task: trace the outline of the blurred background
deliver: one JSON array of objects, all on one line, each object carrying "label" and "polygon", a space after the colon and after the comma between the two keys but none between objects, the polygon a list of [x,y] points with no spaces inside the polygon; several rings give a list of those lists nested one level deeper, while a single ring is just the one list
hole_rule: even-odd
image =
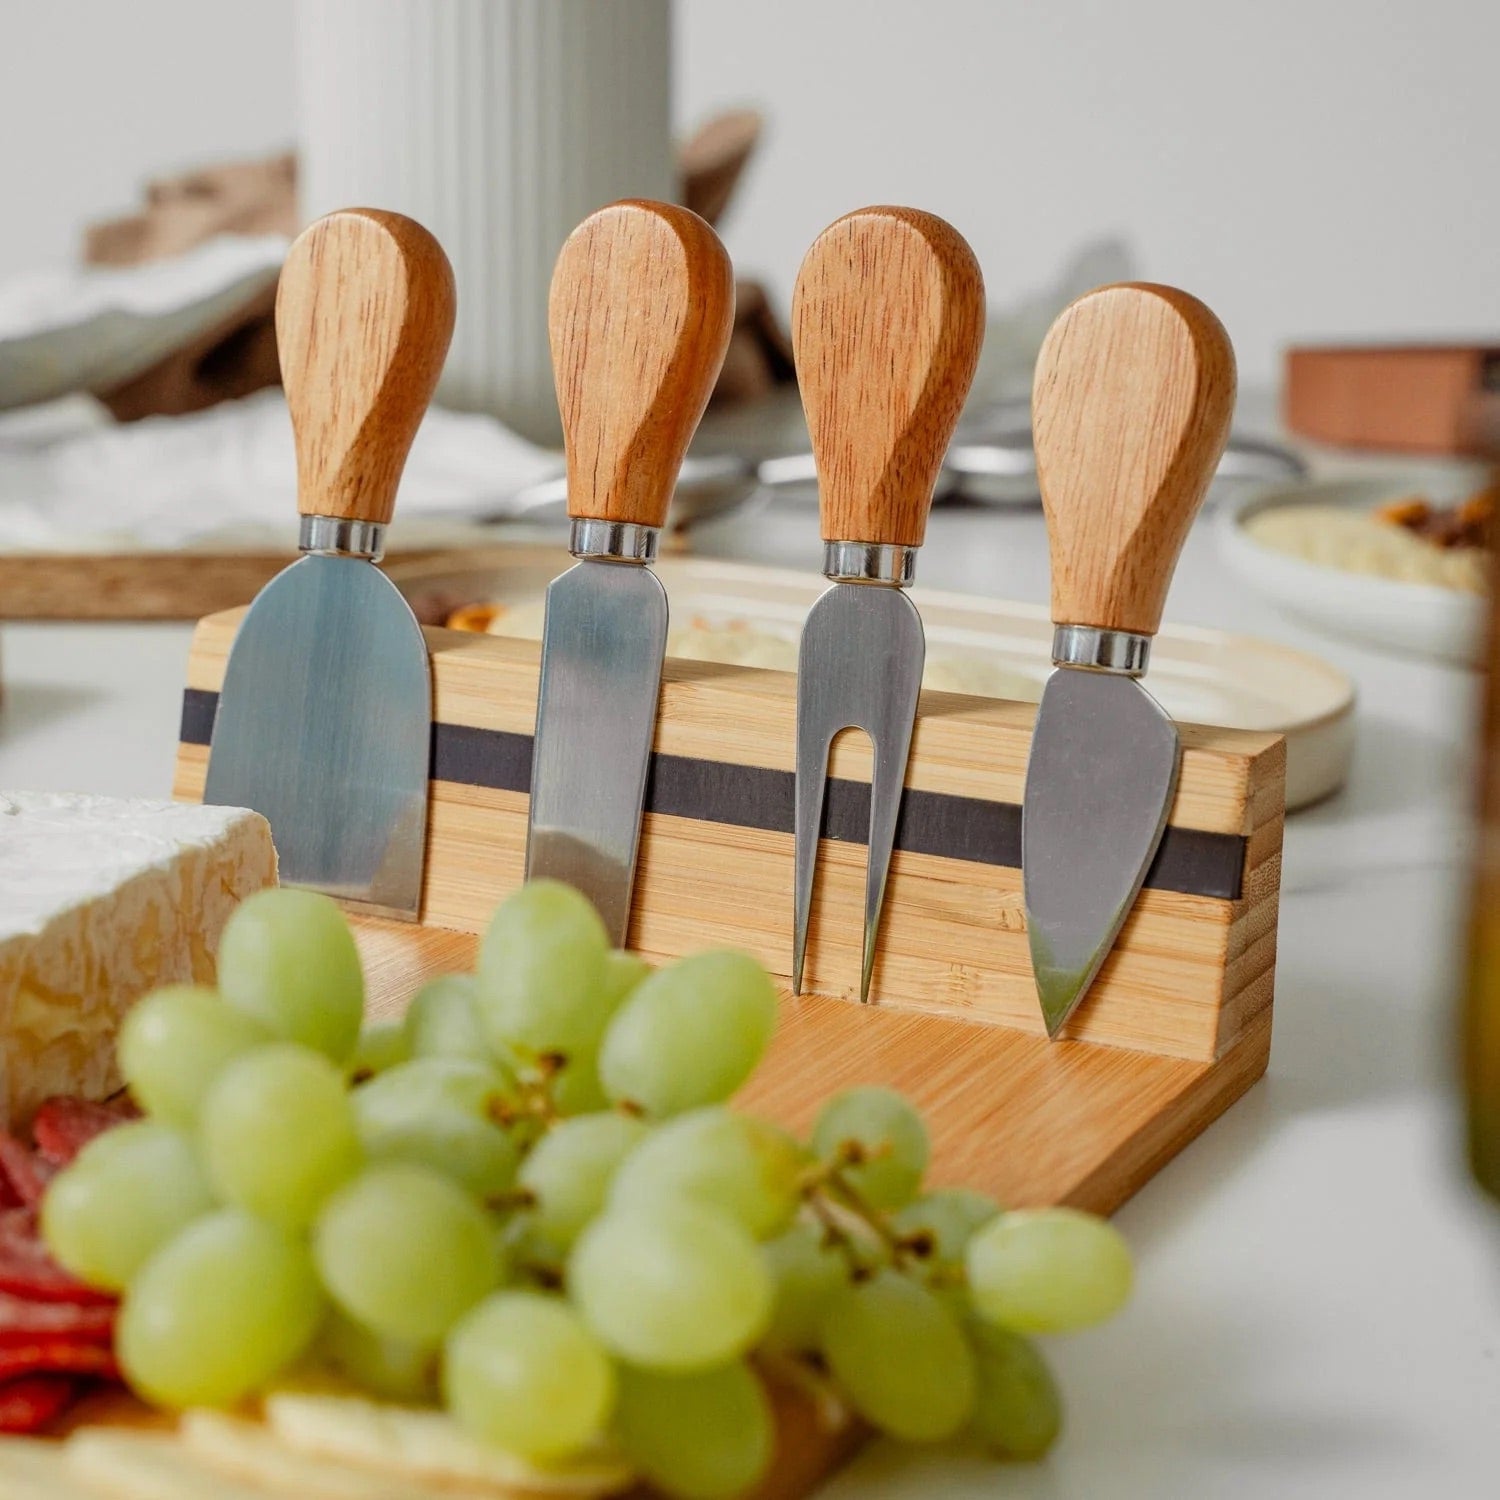
[{"label": "blurred background", "polygon": [[[1500,54],[1500,7],[1464,0],[1403,4],[1284,0],[1229,6],[1168,0],[1027,2],[1020,0],[757,0],[679,0],[672,37],[671,121],[682,134],[725,106],[750,104],[764,112],[766,133],[722,226],[736,265],[786,299],[802,251],[833,216],[870,201],[916,202],[951,219],[975,246],[997,305],[1050,282],[1067,256],[1088,240],[1114,235],[1129,246],[1142,274],[1194,288],[1227,322],[1247,381],[1270,384],[1286,342],[1314,338],[1462,335],[1500,325],[1500,284],[1480,246],[1500,239],[1500,205],[1495,200],[1494,58]],[[68,0],[6,7],[0,61],[1,276],[77,252],[82,224],[128,209],[147,177],[282,150],[297,140],[296,1]]]}]

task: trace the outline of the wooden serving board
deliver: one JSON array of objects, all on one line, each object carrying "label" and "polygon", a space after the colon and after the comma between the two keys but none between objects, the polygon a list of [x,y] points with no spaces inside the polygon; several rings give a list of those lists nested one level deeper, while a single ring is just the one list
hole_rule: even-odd
[{"label": "wooden serving board", "polygon": [[[0,553],[0,620],[140,621],[195,620],[208,613],[248,604],[264,584],[299,555],[291,549],[274,549],[93,553]],[[448,554],[435,546],[391,553],[387,567],[433,561]]]},{"label": "wooden serving board", "polygon": [[[783,987],[778,1029],[767,1059],[738,1100],[804,1134],[823,1100],[843,1087],[876,1082],[901,1090],[919,1107],[933,1132],[933,1185],[976,1187],[1013,1207],[1064,1203],[1108,1214],[1138,1190],[1156,1170],[1239,1097],[1266,1070],[1272,1019],[1266,1007],[1219,1058],[1206,1063],[1068,1040],[1054,1042],[1014,1029],[812,995],[795,998]],[[420,986],[440,974],[472,969],[478,939],[470,934],[357,917],[356,926],[369,980],[368,1015],[373,1019],[397,1018]]]},{"label": "wooden serving board", "polygon": [[[1162,852],[1110,958],[1062,1041],[1047,1041],[1037,1011],[1021,902],[1018,826],[1034,705],[946,693],[923,692],[869,1006],[857,1003],[870,749],[858,735],[837,742],[808,951],[809,996],[783,995],[771,1052],[740,1100],[795,1130],[805,1130],[828,1094],[855,1083],[882,1083],[906,1092],[930,1123],[933,1185],[974,1185],[1012,1206],[1065,1203],[1109,1213],[1262,1075],[1269,1057],[1285,782],[1285,742],[1279,735],[1182,725],[1185,758]],[[669,658],[665,669],[629,943],[656,961],[723,943],[748,949],[784,978],[790,957],[795,679],[791,674]],[[521,882],[539,651],[534,641],[429,629],[435,713],[428,852],[420,926],[358,920],[372,1017],[395,1017],[428,977],[468,968],[494,905]],[[865,1436],[849,1419],[826,1421],[806,1398],[778,1391],[779,1460],[763,1500],[800,1500],[842,1463]],[[200,796],[218,690],[239,615],[233,611],[201,621],[190,658],[175,794]]]}]

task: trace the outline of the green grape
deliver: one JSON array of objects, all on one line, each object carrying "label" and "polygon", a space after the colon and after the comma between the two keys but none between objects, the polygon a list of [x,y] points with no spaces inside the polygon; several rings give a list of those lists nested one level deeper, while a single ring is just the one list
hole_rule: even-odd
[{"label": "green grape", "polygon": [[746,1492],[765,1475],[774,1452],[775,1432],[770,1404],[758,1377],[743,1361],[690,1375],[664,1375],[626,1366],[621,1369],[615,1429],[626,1455],[654,1487],[681,1500],[723,1500]]},{"label": "green grape", "polygon": [[440,1346],[412,1344],[379,1336],[334,1308],[326,1319],[318,1345],[327,1365],[373,1395],[402,1403],[433,1404],[438,1398],[438,1376],[441,1360]]},{"label": "green grape", "polygon": [[973,1234],[1001,1211],[998,1203],[988,1195],[965,1188],[938,1189],[913,1200],[891,1218],[891,1227],[906,1240],[924,1240],[925,1264],[934,1267],[954,1266],[962,1263],[965,1248]]},{"label": "green grape", "polygon": [[304,1352],[317,1332],[325,1307],[306,1246],[252,1215],[230,1207],[196,1221],[157,1252],[145,1265],[126,1293],[116,1330],[116,1348],[125,1377],[138,1393],[158,1404],[174,1407],[231,1405],[263,1387]]},{"label": "green grape", "polygon": [[407,1121],[444,1107],[456,1108],[481,1119],[492,1119],[515,1098],[515,1084],[493,1064],[461,1057],[421,1057],[395,1066],[356,1088],[352,1097],[362,1128]]},{"label": "green grape", "polygon": [[1129,1248],[1121,1235],[1105,1220],[1072,1208],[1014,1210],[992,1221],[972,1237],[966,1251],[966,1265],[972,1306],[984,1320],[1017,1333],[1042,1334],[1075,1331],[1110,1318],[1127,1301],[1132,1286],[1133,1270]]},{"label": "green grape", "polygon": [[972,1318],[966,1325],[976,1369],[976,1400],[969,1427],[993,1453],[1003,1458],[1030,1460],[1042,1457],[1054,1443],[1062,1424],[1061,1398],[1054,1379],[1038,1350],[1022,1336]]},{"label": "green grape", "polygon": [[484,1031],[494,1049],[515,1048],[534,1056],[594,1048],[607,1019],[603,990],[608,939],[603,923],[585,895],[556,880],[532,880],[508,897],[496,911],[481,943],[477,974],[477,1006]]},{"label": "green grape", "polygon": [[653,970],[644,959],[628,951],[616,949],[606,953],[601,991],[601,1003],[606,1019],[612,1015],[624,1001]]},{"label": "green grape", "polygon": [[411,1059],[404,1025],[399,1022],[380,1022],[368,1024],[362,1028],[348,1066],[349,1077],[354,1083],[363,1082]]},{"label": "green grape", "polygon": [[354,1112],[342,1074],[322,1053],[284,1042],[248,1052],[225,1067],[202,1103],[199,1139],[209,1180],[222,1201],[234,1204],[289,1231],[308,1225],[329,1193],[360,1170],[362,1155]]},{"label": "green grape", "polygon": [[121,1072],[137,1103],[151,1115],[171,1125],[186,1129],[195,1122],[202,1098],[222,1066],[239,1054],[273,1039],[270,1031],[258,1021],[229,1006],[215,989],[186,984],[164,987],[145,997],[126,1015],[119,1034],[117,1055]]},{"label": "green grape", "polygon": [[549,1097],[558,1113],[565,1116],[580,1116],[609,1110],[610,1105],[599,1077],[597,1051],[580,1050],[572,1052],[550,1080]]},{"label": "green grape", "polygon": [[909,1276],[884,1268],[868,1279],[838,1288],[829,1299],[822,1319],[821,1346],[832,1375],[855,1409],[874,1425],[896,1437],[913,1442],[938,1441],[956,1432],[973,1410],[975,1386],[974,1362],[957,1321],[929,1289]]},{"label": "green grape", "polygon": [[629,1102],[660,1118],[728,1099],[752,1073],[769,1042],[776,1018],[776,989],[769,975],[755,959],[734,950],[699,953],[651,974],[638,985],[608,1025],[600,1056],[600,1072],[607,1094],[617,1102]]},{"label": "green grape", "polygon": [[346,1065],[354,1050],[362,1020],[364,984],[358,951],[344,914],[330,897],[303,888],[274,888],[255,893],[240,904],[224,927],[217,958],[219,987],[230,1005],[260,1021],[279,1037],[319,1050],[340,1066]]},{"label": "green grape", "polygon": [[414,996],[405,1018],[405,1029],[410,1053],[412,1057],[455,1056],[490,1061],[490,1052],[480,1024],[476,1000],[477,984],[472,974],[450,974],[430,981]]},{"label": "green grape", "polygon": [[612,1178],[621,1162],[650,1132],[642,1121],[615,1112],[577,1116],[557,1123],[537,1143],[522,1166],[518,1181],[534,1201],[526,1216],[538,1236],[557,1251],[566,1252],[589,1221],[604,1207]]},{"label": "green grape", "polygon": [[871,1207],[896,1210],[911,1200],[917,1192],[929,1158],[928,1134],[919,1113],[898,1093],[884,1087],[866,1086],[848,1090],[830,1098],[819,1112],[811,1140],[818,1157],[831,1163],[858,1151],[858,1159],[844,1170],[845,1179]]},{"label": "green grape", "polygon": [[449,1104],[440,1104],[423,1113],[413,1113],[361,1123],[360,1136],[367,1158],[373,1162],[404,1162],[437,1170],[477,1197],[487,1200],[508,1191],[513,1185],[521,1155],[513,1137],[499,1127]]},{"label": "green grape", "polygon": [[611,1201],[631,1208],[685,1196],[725,1211],[757,1238],[766,1238],[789,1222],[799,1202],[799,1180],[808,1160],[805,1152],[793,1138],[769,1122],[733,1113],[722,1106],[709,1106],[675,1117],[653,1132],[624,1162],[611,1185]]},{"label": "green grape", "polygon": [[836,1248],[824,1243],[823,1230],[799,1222],[763,1247],[774,1280],[775,1294],[772,1317],[763,1341],[772,1348],[793,1352],[813,1351],[818,1347],[823,1311],[834,1292],[849,1281],[849,1265]]},{"label": "green grape", "polygon": [[94,1138],[50,1185],[41,1205],[41,1228],[49,1250],[62,1266],[92,1286],[115,1292],[128,1286],[151,1255],[215,1205],[191,1141],[172,1127],[150,1119],[122,1124]]},{"label": "green grape", "polygon": [[576,1242],[568,1266],[568,1288],[589,1326],[614,1353],[639,1366],[668,1372],[686,1372],[724,1363],[750,1350],[769,1322],[773,1293],[770,1275],[760,1248],[736,1222],[721,1213],[695,1204],[675,1202],[653,1206],[651,1210],[612,1209],[593,1221]]},{"label": "green grape", "polygon": [[474,1308],[452,1329],[445,1343],[442,1381],[445,1401],[452,1415],[475,1436],[532,1461],[549,1462],[571,1457],[600,1437],[608,1421],[615,1399],[615,1374],[610,1358],[576,1313],[563,1299],[532,1292],[498,1292]]},{"label": "green grape", "polygon": [[500,1277],[500,1249],[491,1218],[456,1184],[429,1169],[403,1164],[374,1165],[334,1194],[316,1222],[313,1241],[317,1266],[329,1294],[345,1313],[383,1336],[418,1344],[438,1341],[459,1317],[494,1288]]}]

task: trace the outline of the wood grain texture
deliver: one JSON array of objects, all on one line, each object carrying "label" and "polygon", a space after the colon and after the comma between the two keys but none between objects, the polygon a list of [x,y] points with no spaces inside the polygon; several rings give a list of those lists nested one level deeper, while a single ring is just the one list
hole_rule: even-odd
[{"label": "wood grain texture", "polygon": [[922,542],[936,478],[975,372],[984,331],[985,302],[981,270],[970,247],[952,226],[934,215],[901,207],[872,207],[846,215],[820,234],[802,262],[793,293],[792,336],[799,383],[817,465],[823,539],[919,546]]},{"label": "wood grain texture", "polygon": [[568,237],[556,263],[549,297],[549,332],[566,455],[570,516],[659,527],[664,524],[676,476],[720,371],[733,327],[734,285],[730,259],[711,227],[684,207],[629,199],[595,212]]},{"label": "wood grain texture", "polygon": [[[1245,838],[1241,899],[1229,901],[1148,888],[1140,897],[1112,953],[1064,1035],[1201,1062],[1223,1055],[1271,1004],[1286,762],[1281,737],[1183,725],[1184,760],[1171,823]],[[962,1017],[1040,1035],[1019,869],[897,850],[893,860],[872,990],[880,1007]],[[657,959],[680,955],[712,941],[744,947],[780,976],[790,972],[791,834],[648,812],[644,818],[630,942]],[[663,754],[791,771],[795,720],[795,675],[670,659],[665,664],[655,749]],[[424,922],[475,933],[523,874],[527,810],[525,793],[441,781],[432,783]],[[1020,801],[1035,709],[1028,705],[941,693],[923,693],[907,784],[1015,805]],[[537,643],[430,630],[437,722],[530,735],[536,711]],[[809,989],[837,997],[859,992],[865,847],[824,839],[804,976]],[[238,615],[231,613],[201,623],[189,665],[189,686],[216,691]],[[834,745],[832,775],[869,783],[871,752],[863,736],[844,736]],[[201,795],[206,748],[181,746],[175,792],[190,799]]]},{"label": "wood grain texture", "polygon": [[1053,618],[1056,622],[1155,634],[1181,548],[1227,440],[1237,386],[1233,351],[1223,327],[1208,307],[1186,293],[1164,286],[1129,283],[1098,288],[1073,302],[1051,326],[1037,361],[1032,404],[1037,471],[1050,533]]},{"label": "wood grain texture", "polygon": [[299,512],[388,524],[409,449],[436,386],[454,327],[455,295],[452,270],[440,245],[425,228],[402,215],[370,209],[349,209],[318,219],[293,243],[281,274],[276,305],[276,326],[282,373],[296,440]]}]

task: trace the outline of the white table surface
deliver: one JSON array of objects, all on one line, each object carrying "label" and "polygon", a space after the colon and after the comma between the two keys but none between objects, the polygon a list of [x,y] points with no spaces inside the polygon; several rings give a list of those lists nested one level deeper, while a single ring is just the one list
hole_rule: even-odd
[{"label": "white table surface", "polygon": [[[1168,608],[1168,618],[1256,633],[1316,651],[1351,673],[1361,694],[1355,769],[1344,793],[1288,822],[1270,1074],[1118,1214],[1139,1259],[1139,1287],[1130,1308],[1109,1327],[1050,1344],[1068,1404],[1068,1430],[1044,1465],[1003,1468],[959,1452],[873,1447],[829,1487],[829,1496],[881,1500],[1003,1495],[1123,1500],[1330,1497],[1494,1496],[1500,1455],[1500,1215],[1478,1199],[1462,1175],[1451,1081],[1459,936],[1465,899],[1465,809],[1478,678],[1458,669],[1376,653],[1305,630],[1243,592],[1218,561],[1209,524],[1190,537]],[[169,787],[189,633],[187,626],[7,625],[2,632],[5,697],[0,713],[0,786],[166,796]],[[1044,602],[1046,546],[1040,515],[939,509],[921,558],[920,580],[932,586]],[[819,557],[815,516],[786,503],[735,516],[701,533],[699,550],[802,567]]]}]

